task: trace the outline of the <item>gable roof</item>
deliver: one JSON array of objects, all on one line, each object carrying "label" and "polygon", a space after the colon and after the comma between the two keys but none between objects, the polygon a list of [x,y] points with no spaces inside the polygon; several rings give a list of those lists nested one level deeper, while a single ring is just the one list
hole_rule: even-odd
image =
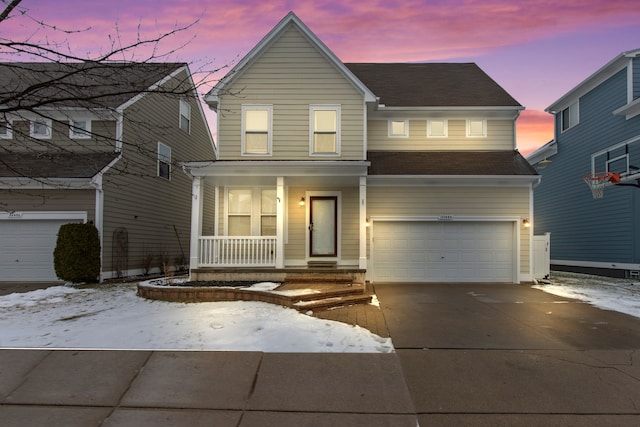
[{"label": "gable roof", "polygon": [[538,175],[534,168],[530,165],[518,151],[430,151],[426,152],[400,151],[391,152],[383,151],[370,151],[367,156],[371,164],[369,168],[369,175],[453,175],[457,176],[472,175],[506,176],[525,175]]},{"label": "gable roof", "polygon": [[34,62],[22,62],[8,63],[0,63],[0,105],[8,105],[14,107],[21,105],[49,108],[116,108],[138,95],[147,91],[153,86],[181,68],[186,67],[186,63],[148,63],[126,62],[103,63],[91,62],[76,63]]},{"label": "gable roof", "polygon": [[634,49],[634,50],[622,52],[610,61],[573,88],[546,108],[545,111],[549,113],[554,114],[563,109],[583,95],[592,90],[600,84],[622,69],[627,66],[632,58],[640,57],[640,49]]},{"label": "gable roof", "polygon": [[519,103],[474,63],[346,63],[345,65],[368,87],[380,98],[380,103],[386,106],[411,107],[431,106],[436,107],[474,107],[497,106],[522,107]]},{"label": "gable roof", "polygon": [[72,178],[92,178],[118,157],[120,153],[108,152],[84,153],[70,153],[31,152],[27,153],[0,153],[0,178],[47,178],[51,179]]},{"label": "gable roof", "polygon": [[293,27],[300,31],[313,46],[360,92],[364,95],[366,102],[375,102],[375,96],[344,64],[293,12],[289,12],[271,31],[214,86],[214,88],[205,95],[204,100],[213,108],[217,108],[218,97],[239,77],[270,47],[290,28]]}]

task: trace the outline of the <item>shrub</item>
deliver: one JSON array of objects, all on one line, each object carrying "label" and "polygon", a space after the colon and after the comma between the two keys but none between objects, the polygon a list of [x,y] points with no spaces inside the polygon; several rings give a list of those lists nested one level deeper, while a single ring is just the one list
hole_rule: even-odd
[{"label": "shrub", "polygon": [[100,244],[98,232],[96,228],[93,224],[69,223],[61,226],[59,230],[56,245],[54,252],[54,266],[57,277],[65,281],[76,282],[96,281],[100,272]]}]

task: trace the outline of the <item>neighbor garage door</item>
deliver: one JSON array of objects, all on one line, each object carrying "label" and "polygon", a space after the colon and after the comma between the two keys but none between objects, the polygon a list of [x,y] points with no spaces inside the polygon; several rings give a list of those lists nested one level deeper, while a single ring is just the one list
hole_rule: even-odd
[{"label": "neighbor garage door", "polygon": [[373,228],[372,269],[375,282],[514,282],[514,255],[513,222],[396,222],[376,221]]},{"label": "neighbor garage door", "polygon": [[53,253],[56,242],[58,229],[62,225],[73,220],[0,220],[0,281],[58,281],[53,266]]}]

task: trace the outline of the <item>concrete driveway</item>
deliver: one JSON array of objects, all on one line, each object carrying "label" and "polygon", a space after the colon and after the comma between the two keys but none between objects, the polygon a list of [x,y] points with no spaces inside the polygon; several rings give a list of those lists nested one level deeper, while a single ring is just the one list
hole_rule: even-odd
[{"label": "concrete driveway", "polygon": [[375,288],[421,425],[483,425],[490,426],[561,425],[636,426],[640,424],[640,319],[615,312],[598,309],[584,303],[551,295],[524,285],[500,284],[377,284]]}]

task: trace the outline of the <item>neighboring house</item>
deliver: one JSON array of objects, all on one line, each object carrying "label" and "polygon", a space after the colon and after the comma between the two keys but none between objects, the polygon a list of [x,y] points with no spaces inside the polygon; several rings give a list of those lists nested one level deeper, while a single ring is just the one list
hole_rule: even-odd
[{"label": "neighboring house", "polygon": [[58,230],[61,224],[77,221],[94,223],[99,232],[102,249],[101,278],[119,277],[160,270],[162,263],[172,267],[186,267],[190,241],[190,178],[174,166],[176,161],[213,158],[213,142],[187,65],[182,63],[109,63],[105,64],[1,63],[0,81],[3,92],[0,103],[11,106],[14,94],[21,93],[22,105],[36,105],[27,111],[18,110],[3,116],[0,125],[0,281],[57,281],[52,260]]},{"label": "neighboring house", "polygon": [[[191,266],[193,278],[206,277],[209,272],[250,272],[252,267],[270,267],[275,273],[321,265],[358,269],[374,282],[517,282],[530,280],[532,231],[523,224],[533,216],[532,195],[537,173],[516,150],[515,121],[523,107],[474,64],[427,63],[421,64],[343,63],[291,12],[256,45],[204,98],[218,114],[216,161],[188,163],[186,167],[194,177]],[[213,207],[202,202],[201,192],[213,188],[216,195]],[[203,228],[210,225],[214,216],[215,230],[209,235]]]},{"label": "neighboring house", "polygon": [[[535,233],[551,232],[551,264],[554,269],[636,278],[640,276],[640,190],[636,186],[640,170],[640,49],[620,54],[548,107],[546,111],[554,115],[555,138],[527,157],[529,162],[537,168],[542,177],[541,185],[535,189]],[[583,180],[584,175],[598,172],[620,173],[621,181],[617,186],[607,181],[602,199],[593,199],[592,193]]]}]

